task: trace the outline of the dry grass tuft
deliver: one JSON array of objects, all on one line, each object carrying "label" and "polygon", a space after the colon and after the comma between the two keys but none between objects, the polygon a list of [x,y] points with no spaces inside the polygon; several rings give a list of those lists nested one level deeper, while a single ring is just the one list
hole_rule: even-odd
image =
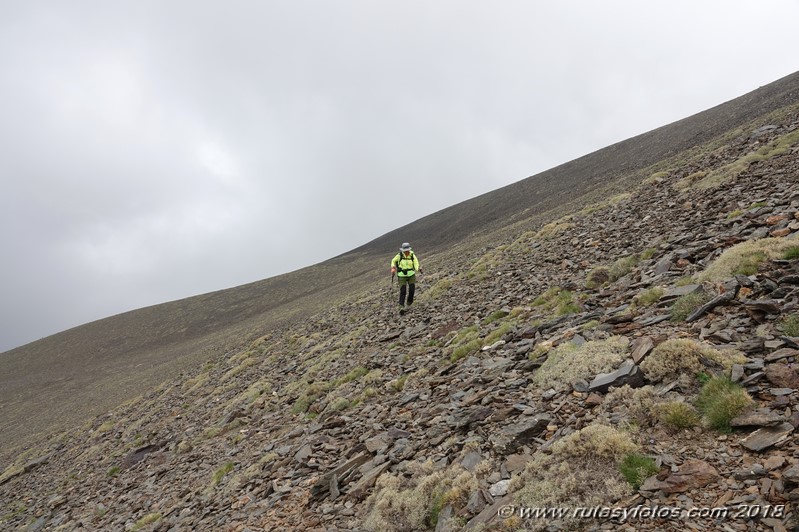
[{"label": "dry grass tuft", "polygon": [[728,371],[734,363],[744,364],[747,358],[741,353],[733,350],[719,350],[691,339],[672,339],[666,341],[654,348],[651,354],[639,365],[649,379],[653,381],[661,381],[667,379],[675,379],[683,375],[695,376],[707,370],[707,366],[702,361],[706,359],[711,362],[719,364]]},{"label": "dry grass tuft", "polygon": [[[787,251],[796,245],[796,241],[783,238],[765,238],[763,239],[746,241],[733,246],[726,250],[703,272],[699,276],[699,280],[703,282],[719,282],[731,278],[737,273],[748,275],[755,273],[757,264],[767,259],[773,260],[782,259]],[[755,271],[750,270],[754,265]]]}]

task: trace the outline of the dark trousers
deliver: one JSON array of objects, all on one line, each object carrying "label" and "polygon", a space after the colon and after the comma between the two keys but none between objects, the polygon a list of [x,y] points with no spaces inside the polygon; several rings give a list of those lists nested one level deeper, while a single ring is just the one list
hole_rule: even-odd
[{"label": "dark trousers", "polygon": [[406,287],[407,289],[407,304],[411,305],[413,302],[415,290],[415,280],[413,276],[409,279],[401,279],[399,282],[400,286],[399,301],[400,306],[404,306],[406,299]]}]

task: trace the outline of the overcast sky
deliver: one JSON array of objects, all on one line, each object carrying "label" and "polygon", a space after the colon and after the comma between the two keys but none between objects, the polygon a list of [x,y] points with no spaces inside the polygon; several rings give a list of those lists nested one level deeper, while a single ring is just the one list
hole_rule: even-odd
[{"label": "overcast sky", "polygon": [[608,145],[712,107],[799,70],[799,0],[729,1],[414,1],[345,0],[227,1],[7,1],[0,5],[0,351],[115,313],[255,281],[320,262],[442,208],[519,180]]}]

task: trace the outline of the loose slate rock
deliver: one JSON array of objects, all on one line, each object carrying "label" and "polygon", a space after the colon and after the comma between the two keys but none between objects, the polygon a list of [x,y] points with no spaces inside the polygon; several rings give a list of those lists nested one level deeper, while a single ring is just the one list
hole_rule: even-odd
[{"label": "loose slate rock", "polygon": [[760,428],[741,441],[741,445],[750,450],[758,452],[778,444],[786,440],[795,429],[791,423],[783,423],[777,426]]},{"label": "loose slate rock", "polygon": [[688,460],[679,468],[677,472],[670,475],[665,480],[660,480],[655,476],[649,477],[641,487],[641,491],[662,491],[668,494],[685,492],[697,488],[702,488],[717,480],[719,476],[718,471],[710,464],[701,460],[692,459],[694,460]]},{"label": "loose slate rock", "polygon": [[730,426],[735,427],[766,427],[779,425],[784,422],[784,418],[776,412],[766,409],[760,409],[733,418],[730,422]]},{"label": "loose slate rock", "polygon": [[606,374],[600,374],[595,377],[589,386],[589,392],[606,393],[611,386],[618,387],[628,385],[632,388],[635,388],[644,386],[644,379],[643,374],[637,365],[631,360],[626,360],[616,371]]}]

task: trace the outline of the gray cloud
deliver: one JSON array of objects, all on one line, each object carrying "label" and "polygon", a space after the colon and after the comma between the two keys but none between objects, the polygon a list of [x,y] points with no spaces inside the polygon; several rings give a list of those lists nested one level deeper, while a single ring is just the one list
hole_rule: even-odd
[{"label": "gray cloud", "polygon": [[796,70],[785,54],[799,45],[793,22],[799,18],[799,2],[786,0],[761,2],[519,2],[259,2],[61,2],[9,3],[0,19],[0,169],[1,275],[0,351],[106,315],[277,275],[337,255],[429,213],[726,101]]}]

